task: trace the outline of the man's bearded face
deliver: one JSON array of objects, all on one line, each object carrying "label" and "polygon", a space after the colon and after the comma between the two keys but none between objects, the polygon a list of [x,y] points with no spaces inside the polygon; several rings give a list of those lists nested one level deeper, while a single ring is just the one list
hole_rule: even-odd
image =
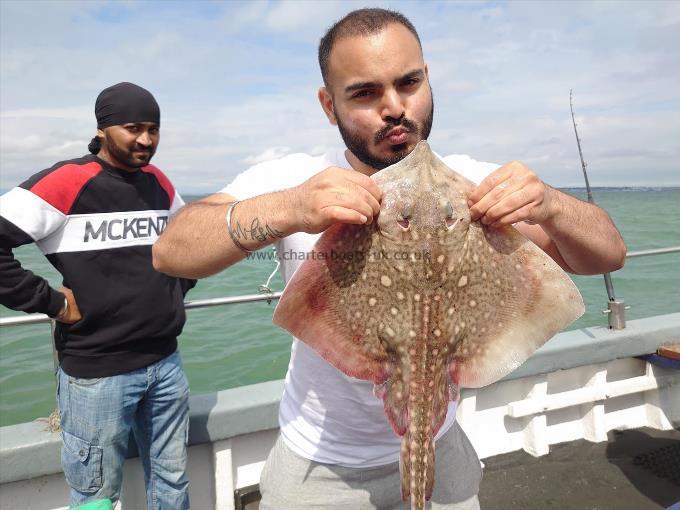
[{"label": "man's bearded face", "polygon": [[390,131],[399,126],[407,130],[410,135],[415,135],[418,140],[427,140],[431,130],[433,119],[434,104],[432,100],[429,112],[425,119],[419,124],[403,115],[398,119],[387,119],[384,126],[374,133],[372,139],[360,135],[357,131],[353,131],[336,113],[336,119],[339,130],[346,147],[363,163],[377,170],[385,168],[400,161],[409,154],[413,147],[409,148],[407,142],[391,146],[392,154],[386,157],[378,156],[371,150],[371,146],[376,146],[386,139]]}]

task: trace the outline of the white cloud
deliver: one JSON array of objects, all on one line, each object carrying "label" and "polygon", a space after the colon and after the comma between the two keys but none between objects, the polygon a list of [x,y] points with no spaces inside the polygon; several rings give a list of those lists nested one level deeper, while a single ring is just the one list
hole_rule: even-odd
[{"label": "white cloud", "polygon": [[[138,82],[157,95],[163,114],[161,143],[155,161],[184,193],[218,190],[249,164],[293,152],[321,153],[342,143],[336,129],[328,124],[315,97],[320,80],[316,62],[316,44],[326,28],[351,8],[362,6],[340,2],[204,2],[200,3],[94,2],[0,2],[0,161],[2,188],[7,188],[57,160],[83,155],[94,131],[93,104],[100,89],[123,80]],[[582,181],[569,110],[569,88],[574,88],[574,104],[593,183],[597,185],[637,184],[651,180],[659,184],[680,184],[680,90],[680,9],[677,2],[514,2],[495,4],[468,2],[381,2],[405,13],[419,29],[435,97],[435,122],[430,141],[441,154],[467,153],[476,159],[500,163],[522,158],[549,182],[558,185],[579,185]]]},{"label": "white cloud", "polygon": [[[346,3],[328,0],[321,2],[314,0],[285,0],[275,4],[266,15],[265,22],[268,28],[278,32],[286,32],[292,34],[308,34],[316,40],[320,39],[323,31],[336,19],[342,17],[346,10]],[[318,30],[318,36],[311,35]]]},{"label": "white cloud", "polygon": [[9,121],[13,119],[59,119],[69,121],[87,121],[92,122],[93,119],[94,105],[89,106],[54,108],[28,108],[5,111],[0,113],[0,120],[5,121]]},{"label": "white cloud", "polygon": [[44,140],[41,136],[35,135],[30,135],[20,138],[8,136],[2,138],[2,150],[7,153],[18,152],[24,152],[40,150],[44,144]]},{"label": "white cloud", "polygon": [[264,151],[259,154],[255,156],[249,156],[240,161],[246,165],[251,166],[256,164],[281,158],[286,155],[290,153],[290,147],[277,147],[266,148]]}]

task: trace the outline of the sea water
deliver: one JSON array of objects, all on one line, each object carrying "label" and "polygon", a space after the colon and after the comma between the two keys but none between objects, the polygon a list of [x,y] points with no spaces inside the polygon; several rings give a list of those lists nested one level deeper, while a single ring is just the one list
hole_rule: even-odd
[{"label": "sea water", "polygon": [[[270,323],[275,302],[259,302],[191,310],[187,312],[188,319],[179,343],[192,393],[197,394],[283,378],[290,354],[290,336]],[[20,423],[49,415],[55,406],[54,366],[49,324],[0,328],[0,425]],[[680,245],[680,188],[605,188],[592,190],[596,201],[610,213],[631,251]],[[612,274],[615,296],[631,307],[627,312],[627,320],[680,311],[680,253],[629,259],[623,269]],[[266,282],[276,265],[272,257],[245,260],[215,276],[201,280],[186,298],[191,300],[258,293],[258,287]],[[607,327],[607,318],[601,311],[606,308],[607,298],[603,276],[573,276],[584,298],[587,312],[568,329],[596,326]],[[55,288],[61,285],[60,277],[33,244],[14,251],[24,267],[47,278]],[[284,285],[278,272],[269,284],[272,289],[281,291]],[[23,315],[0,306],[0,317]],[[583,190],[571,189],[565,191],[585,199]],[[184,197],[189,201],[197,197]]]}]

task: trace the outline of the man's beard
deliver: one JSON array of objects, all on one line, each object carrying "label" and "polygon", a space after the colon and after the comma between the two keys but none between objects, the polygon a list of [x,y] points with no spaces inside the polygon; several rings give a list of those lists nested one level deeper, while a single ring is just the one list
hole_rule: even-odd
[{"label": "man's beard", "polygon": [[[400,144],[392,146],[392,155],[384,158],[373,155],[370,151],[369,144],[369,140],[363,138],[346,127],[336,114],[337,125],[342,138],[347,148],[363,163],[377,170],[381,170],[400,161],[410,153],[407,143]],[[410,132],[417,134],[420,140],[427,140],[431,130],[433,119],[434,104],[432,99],[430,112],[423,122],[421,126],[409,119],[403,116],[398,119],[391,119],[374,135],[373,144],[377,145],[386,138],[389,132],[398,126],[402,126]]]},{"label": "man's beard", "polygon": [[[152,147],[144,147],[135,143],[131,148],[124,148],[119,145],[105,132],[106,143],[106,147],[108,151],[115,159],[126,167],[131,168],[139,168],[147,166],[155,153],[155,149]],[[144,160],[133,157],[133,151],[142,151],[148,153],[148,157]]]}]

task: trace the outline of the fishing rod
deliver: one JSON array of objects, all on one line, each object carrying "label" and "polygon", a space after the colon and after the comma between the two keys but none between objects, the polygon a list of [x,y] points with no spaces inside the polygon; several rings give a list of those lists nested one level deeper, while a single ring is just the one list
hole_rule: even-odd
[{"label": "fishing rod", "polygon": [[[603,312],[608,314],[609,326],[612,329],[625,329],[625,306],[623,300],[617,300],[615,296],[613,285],[610,273],[603,273],[606,289],[609,301],[608,305],[608,309]],[[580,159],[584,177],[588,202],[595,205],[586,169],[587,165],[584,160],[581,146],[581,142],[578,133],[574,114],[572,97],[574,92],[570,88],[570,110]]]}]

